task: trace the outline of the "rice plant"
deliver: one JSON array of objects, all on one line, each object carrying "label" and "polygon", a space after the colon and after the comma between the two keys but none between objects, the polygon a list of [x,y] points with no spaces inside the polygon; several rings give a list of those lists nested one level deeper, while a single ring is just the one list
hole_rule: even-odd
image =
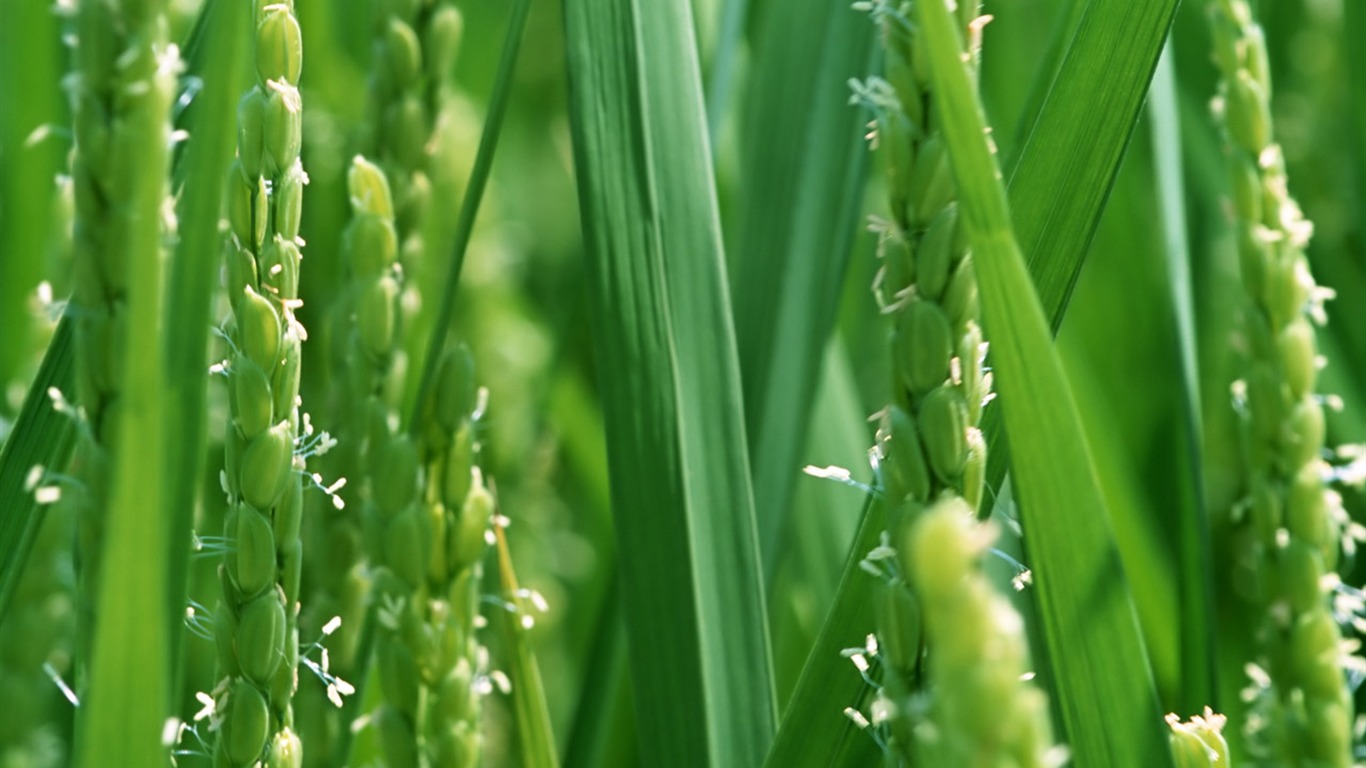
[{"label": "rice plant", "polygon": [[478,0],[13,0],[0,14],[0,765],[383,766],[1345,766],[1363,763],[1360,636],[1366,626],[1358,545],[1366,536],[1366,262],[1361,258],[1366,142],[1366,74],[1350,54],[1366,30],[1366,7],[1354,0],[829,0],[482,2]]}]

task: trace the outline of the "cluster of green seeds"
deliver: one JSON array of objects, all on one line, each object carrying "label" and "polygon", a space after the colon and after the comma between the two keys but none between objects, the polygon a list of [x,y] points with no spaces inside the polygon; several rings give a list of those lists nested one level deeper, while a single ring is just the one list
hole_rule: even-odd
[{"label": "cluster of green seeds", "polygon": [[301,101],[298,85],[302,61],[302,39],[292,2],[259,2],[256,7],[255,67],[257,82],[239,102],[237,158],[229,170],[226,193],[231,236],[225,244],[227,289],[233,313],[228,332],[233,354],[227,365],[231,426],[225,437],[226,467],[223,477],[230,504],[225,519],[225,558],[220,570],[223,598],[214,620],[221,679],[215,694],[219,720],[214,765],[241,767],[262,763],[279,768],[299,766],[302,749],[294,730],[292,699],[297,685],[299,592],[302,561],[303,459],[294,450],[304,425],[299,406],[300,347],[306,333],[296,319],[301,252],[299,234],[302,194],[307,178],[300,161]]},{"label": "cluster of green seeds", "polygon": [[[344,236],[343,251],[350,272],[349,291],[339,304],[341,311],[333,317],[337,337],[345,338],[347,368],[336,414],[341,435],[337,460],[341,476],[356,480],[360,493],[369,494],[378,480],[374,453],[387,443],[395,422],[404,366],[399,334],[401,270],[397,266],[398,245],[391,194],[385,174],[378,166],[357,155],[347,175],[352,217]],[[306,585],[308,600],[301,623],[313,634],[335,617],[341,618],[341,629],[331,650],[332,668],[342,677],[350,676],[356,662],[358,632],[364,611],[367,581],[362,560],[362,522],[357,510],[374,503],[367,494],[360,505],[322,505],[309,521],[310,556]],[[310,737],[328,743],[336,743],[341,724],[337,711],[319,695],[301,697],[300,716]],[[324,766],[331,757],[312,751],[309,764]]]},{"label": "cluster of green seeds", "polygon": [[[880,416],[876,454],[889,516],[888,542],[897,555],[878,589],[878,640],[885,667],[879,706],[889,727],[887,745],[890,758],[913,764],[1047,765],[1054,757],[1044,695],[1023,680],[1027,656],[1021,618],[981,574],[980,555],[992,534],[974,521],[985,487],[986,446],[977,424],[990,393],[975,274],[958,216],[949,160],[931,98],[929,68],[909,4],[866,3],[881,24],[886,52],[886,77],[855,86],[876,116],[876,145],[885,159],[892,217],[879,225],[881,267],[873,290],[892,327],[892,400]],[[981,25],[975,3],[962,3],[954,10],[976,67]]]},{"label": "cluster of green seeds", "polygon": [[368,540],[379,543],[371,561],[377,564],[373,590],[379,604],[380,626],[375,650],[384,703],[373,715],[388,766],[424,765],[457,767],[477,765],[481,749],[478,730],[481,690],[478,681],[485,676],[486,655],[477,638],[481,562],[488,548],[495,501],[474,461],[477,447],[474,432],[479,412],[471,358],[462,348],[445,354],[429,412],[433,417],[416,440],[404,433],[374,433],[374,459],[379,470],[371,478],[372,500]]},{"label": "cluster of green seeds", "polygon": [[[432,150],[437,130],[437,120],[449,98],[453,69],[463,30],[463,16],[446,0],[384,0],[380,3],[376,36],[376,73],[370,87],[375,121],[371,150],[375,159],[385,168],[393,193],[402,267],[411,275],[423,274],[424,228],[437,175],[450,172],[432,163]],[[416,306],[415,294],[405,301],[406,306]],[[411,281],[404,288],[414,292],[417,286]]]},{"label": "cluster of green seeds", "polygon": [[1211,5],[1216,59],[1222,78],[1219,103],[1228,143],[1241,279],[1247,299],[1243,320],[1248,353],[1244,377],[1234,389],[1241,408],[1247,497],[1234,518],[1244,529],[1240,559],[1249,571],[1248,605],[1260,626],[1253,678],[1254,699],[1248,723],[1255,756],[1277,766],[1351,766],[1353,701],[1342,666],[1348,652],[1331,608],[1330,589],[1335,580],[1346,516],[1337,497],[1325,484],[1330,470],[1323,457],[1325,428],[1322,399],[1314,392],[1319,363],[1312,317],[1321,316],[1322,290],[1315,285],[1304,251],[1312,230],[1288,192],[1284,160],[1271,132],[1269,64],[1263,34],[1244,0],[1219,0]]},{"label": "cluster of green seeds", "polygon": [[[128,343],[127,319],[130,294],[136,290],[145,304],[156,305],[160,285],[129,284],[132,264],[162,259],[165,243],[174,231],[168,185],[171,147],[171,109],[176,93],[179,59],[169,40],[165,0],[85,1],[76,6],[76,73],[70,84],[75,142],[70,165],[75,206],[72,314],[76,322],[78,402],[86,419],[77,462],[86,497],[79,525],[78,562],[79,581],[78,637],[90,638],[97,592],[111,467],[121,411],[120,392]],[[83,673],[78,676],[78,688],[84,688]]]},{"label": "cluster of green seeds", "polygon": [[[332,318],[335,346],[342,358],[353,362],[336,392],[336,424],[342,436],[336,467],[342,476],[358,480],[365,507],[324,509],[312,529],[310,541],[319,553],[309,574],[311,604],[305,624],[313,628],[339,615],[344,620],[332,658],[338,674],[347,675],[359,661],[358,629],[369,582],[363,565],[360,541],[363,521],[375,518],[380,454],[396,436],[400,404],[407,380],[408,356],[416,312],[422,302],[418,287],[426,249],[424,231],[436,174],[448,172],[432,162],[437,119],[449,97],[449,82],[463,27],[461,14],[444,0],[385,0],[376,6],[375,70],[368,93],[374,118],[361,142],[367,149],[367,158],[356,157],[348,176],[352,213],[343,244],[348,276],[346,292]],[[305,697],[304,715],[311,731],[330,742],[344,724],[319,697]]]}]

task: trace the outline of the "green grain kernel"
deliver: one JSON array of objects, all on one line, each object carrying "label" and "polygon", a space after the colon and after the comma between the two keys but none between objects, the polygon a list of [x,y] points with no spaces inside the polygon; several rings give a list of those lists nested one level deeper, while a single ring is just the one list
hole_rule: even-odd
[{"label": "green grain kernel", "polygon": [[241,160],[235,160],[229,170],[224,197],[225,197],[231,231],[239,243],[250,247],[254,245],[256,207],[255,209],[255,184],[247,181],[241,170]]},{"label": "green grain kernel", "polygon": [[467,718],[474,709],[471,700],[471,686],[472,678],[469,660],[460,655],[456,660],[450,672],[444,677],[435,693],[435,705],[433,710],[441,722],[456,722]]},{"label": "green grain kernel", "polygon": [[967,407],[960,392],[954,387],[939,387],[926,396],[919,413],[920,436],[931,468],[944,482],[951,484],[961,476],[967,459],[966,431],[967,427]]},{"label": "green grain kernel", "polygon": [[439,81],[445,79],[453,69],[463,33],[463,18],[454,6],[443,5],[438,8],[431,18],[427,27],[425,45],[428,75]]},{"label": "green grain kernel", "polygon": [[1300,468],[1291,481],[1286,506],[1286,524],[1291,534],[1319,547],[1327,546],[1331,539],[1324,487],[1319,464],[1314,461]]},{"label": "green grain kernel", "polygon": [[962,329],[968,321],[974,321],[980,316],[978,288],[972,258],[969,253],[959,262],[952,275],[943,300],[943,309],[953,327]]},{"label": "green grain kernel", "polygon": [[398,162],[405,167],[416,167],[422,160],[428,137],[428,122],[426,110],[421,100],[416,96],[411,94],[404,97],[393,109],[391,116],[391,129],[390,143],[396,154]]},{"label": "green grain kernel", "polygon": [[441,427],[447,431],[454,431],[475,409],[476,390],[473,358],[468,349],[462,345],[449,348],[443,353],[438,374],[435,401],[435,415]]},{"label": "green grain kernel", "polygon": [[272,407],[271,384],[259,366],[246,356],[238,355],[233,359],[230,378],[234,421],[239,432],[245,440],[250,441],[266,430],[274,421]]},{"label": "green grain kernel", "polygon": [[415,85],[421,72],[422,52],[417,35],[409,25],[398,19],[391,18],[385,32],[385,60],[393,86],[400,90],[406,90]]},{"label": "green grain kernel", "polygon": [[1296,678],[1302,681],[1306,694],[1332,701],[1341,695],[1344,684],[1344,673],[1338,662],[1341,642],[1340,630],[1328,611],[1314,611],[1300,616],[1292,630],[1290,642],[1290,657],[1296,668]]},{"label": "green grain kernel", "polygon": [[254,185],[263,174],[264,166],[264,135],[266,95],[259,87],[250,89],[238,103],[238,153],[239,169],[247,182]]},{"label": "green grain kernel", "polygon": [[1323,702],[1317,702],[1311,707],[1308,720],[1308,744],[1312,756],[1322,761],[1321,765],[1347,765],[1348,761],[1342,756],[1352,754],[1352,723],[1347,703],[1334,700]]},{"label": "green grain kernel", "polygon": [[280,81],[295,85],[299,82],[302,62],[302,37],[298,23],[291,11],[285,6],[270,6],[264,11],[257,28],[256,55],[257,72],[261,82]]},{"label": "green grain kernel", "polygon": [[926,500],[930,490],[930,478],[914,419],[898,406],[891,406],[887,411],[880,436],[883,457],[885,462],[881,464],[884,484],[889,504],[894,506],[901,503],[908,495],[917,500]]},{"label": "green grain kernel", "polygon": [[917,399],[944,383],[948,378],[953,348],[952,335],[948,320],[938,306],[926,301],[912,300],[900,315],[897,331],[896,349],[903,384]]},{"label": "green grain kernel", "polygon": [[399,285],[392,275],[386,274],[367,285],[362,294],[357,309],[357,326],[362,349],[374,359],[383,359],[392,348],[396,326]]},{"label": "green grain kernel", "polygon": [[276,540],[283,542],[293,542],[299,539],[301,528],[303,504],[303,487],[301,483],[290,483],[275,509],[273,524],[273,529]]},{"label": "green grain kernel", "polygon": [[277,592],[271,591],[257,597],[244,607],[240,616],[236,644],[238,662],[244,676],[264,688],[270,684],[271,678],[283,658],[286,628],[284,607]]},{"label": "green grain kernel", "polygon": [[447,447],[447,456],[442,481],[442,493],[445,504],[451,509],[459,509],[469,493],[472,480],[473,442],[472,425],[467,422],[459,427],[451,437],[451,441]]},{"label": "green grain kernel", "polygon": [[877,619],[879,647],[885,660],[903,674],[911,674],[918,662],[921,638],[921,618],[919,602],[902,581],[884,582],[878,584]]},{"label": "green grain kernel", "polygon": [[276,82],[271,85],[264,109],[263,122],[266,171],[273,175],[280,174],[294,164],[300,156],[301,142],[301,98],[296,87]]},{"label": "green grain kernel", "polygon": [[394,209],[389,183],[382,169],[362,156],[358,155],[353,158],[352,164],[348,172],[348,190],[352,207],[361,216],[367,215],[384,219],[393,219]]},{"label": "green grain kernel", "polygon": [[281,335],[281,362],[274,373],[272,385],[273,406],[276,414],[283,417],[296,411],[296,399],[299,391],[302,355],[300,335],[293,324]]},{"label": "green grain kernel", "polygon": [[931,301],[939,301],[947,284],[951,268],[955,260],[954,245],[957,227],[957,206],[949,205],[936,215],[922,239],[916,255],[918,283],[917,288],[920,295]]},{"label": "green grain kernel", "polygon": [[244,598],[254,597],[273,583],[276,572],[275,540],[270,519],[251,507],[238,505],[236,519],[237,525],[236,548],[236,578],[238,586]]},{"label": "green grain kernel", "polygon": [[1314,332],[1307,319],[1299,317],[1284,328],[1277,337],[1279,356],[1286,382],[1289,386],[1292,397],[1298,400],[1312,391],[1317,373]]},{"label": "green grain kernel", "polygon": [[231,714],[225,721],[225,731],[224,738],[226,753],[233,765],[250,765],[258,759],[265,747],[269,733],[270,716],[267,703],[257,688],[244,680],[238,680],[231,688],[229,705]]},{"label": "green grain kernel", "polygon": [[1253,160],[1245,155],[1231,159],[1233,201],[1239,218],[1247,222],[1257,222],[1262,220],[1262,182],[1260,174]]},{"label": "green grain kernel", "polygon": [[1271,121],[1268,96],[1262,84],[1257,82],[1248,72],[1240,70],[1230,83],[1226,93],[1227,125],[1230,135],[1243,150],[1255,155],[1271,143]]},{"label": "green grain kernel", "polygon": [[294,241],[298,236],[301,222],[303,190],[308,181],[307,175],[304,171],[301,162],[297,161],[286,170],[273,191],[274,199],[275,231],[286,240]]},{"label": "green grain kernel", "polygon": [[254,290],[259,287],[256,264],[253,254],[245,246],[240,244],[234,239],[225,239],[223,243],[224,258],[226,266],[227,280],[227,293],[231,296],[239,296],[249,287]]},{"label": "green grain kernel", "polygon": [[1296,615],[1313,611],[1322,605],[1323,591],[1321,585],[1324,569],[1322,557],[1318,549],[1303,541],[1292,538],[1285,547],[1278,551],[1276,557],[1277,571],[1282,596],[1287,600]]},{"label": "green grain kernel", "polygon": [[354,276],[361,279],[378,278],[389,270],[398,257],[398,240],[392,221],[373,215],[362,215],[353,218],[346,235],[346,249]]},{"label": "green grain kernel", "polygon": [[1326,428],[1322,406],[1311,396],[1305,396],[1295,407],[1291,414],[1288,424],[1285,449],[1285,459],[1289,467],[1298,467],[1317,459],[1324,444]]},{"label": "green grain kernel", "polygon": [[273,303],[248,286],[239,298],[236,313],[238,346],[240,350],[268,375],[272,374],[279,360],[282,327],[280,317]]},{"label": "green grain kernel", "polygon": [[242,455],[240,479],[242,497],[249,504],[259,509],[270,509],[281,496],[293,472],[291,457],[293,446],[290,422],[281,421],[249,443]]},{"label": "green grain kernel", "polygon": [[495,507],[494,498],[485,487],[477,469],[473,485],[461,509],[459,522],[452,545],[451,561],[458,570],[469,568],[481,559],[488,545],[485,535]]},{"label": "green grain kernel", "polygon": [[952,200],[953,192],[952,176],[942,138],[937,134],[924,141],[916,157],[907,186],[907,208],[916,214],[909,219],[914,222],[925,222],[942,210]]}]

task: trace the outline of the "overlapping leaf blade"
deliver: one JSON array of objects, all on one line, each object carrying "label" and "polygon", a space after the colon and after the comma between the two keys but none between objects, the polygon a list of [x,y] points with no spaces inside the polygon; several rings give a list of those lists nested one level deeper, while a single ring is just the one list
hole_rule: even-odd
[{"label": "overlapping leaf blade", "polygon": [[1075,402],[1051,337],[1047,316],[1040,303],[1012,229],[1004,186],[987,140],[981,107],[961,60],[962,45],[945,4],[932,0],[918,4],[934,88],[960,199],[963,225],[971,243],[1003,417],[1017,448],[1012,461],[1012,487],[1022,511],[1026,547],[1034,572],[1054,686],[1074,760],[1083,765],[1170,764],[1166,734],[1133,603]]}]

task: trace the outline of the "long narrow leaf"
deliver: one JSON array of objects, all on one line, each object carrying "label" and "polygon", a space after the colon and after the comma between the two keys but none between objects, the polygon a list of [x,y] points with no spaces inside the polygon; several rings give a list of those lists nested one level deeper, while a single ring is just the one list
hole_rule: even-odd
[{"label": "long narrow leaf", "polygon": [[[44,472],[62,472],[69,460],[75,441],[75,430],[71,414],[55,412],[49,392],[55,390],[68,400],[73,397],[74,377],[73,331],[70,319],[64,315],[58,324],[35,380],[28,393],[9,437],[0,450],[0,623],[4,618],[9,602],[20,579],[43,518],[43,511],[34,492],[33,480],[46,480]],[[37,477],[31,476],[35,467],[40,468]]]},{"label": "long narrow leaf", "polygon": [[861,731],[843,712],[845,707],[858,707],[870,688],[856,668],[841,652],[849,648],[862,648],[874,624],[873,602],[870,596],[871,577],[858,566],[864,555],[875,546],[886,525],[886,510],[871,497],[865,503],[859,529],[842,573],[834,602],[780,724],[777,736],[764,764],[769,768],[824,768],[828,766],[869,765],[875,754],[873,737]]},{"label": "long narrow leaf", "polygon": [[918,3],[933,83],[962,208],[962,222],[971,241],[1005,422],[1015,441],[1012,483],[1026,529],[1025,543],[1035,575],[1054,682],[1074,758],[1079,765],[1170,765],[1166,735],[1134,608],[1074,400],[1052,341],[1048,322],[1013,234],[1004,186],[987,140],[984,117],[962,62],[962,43],[944,3],[932,0]]},{"label": "long narrow leaf", "polygon": [[868,117],[848,104],[848,81],[873,70],[880,47],[872,44],[874,27],[865,15],[839,3],[803,3],[784,11],[766,13],[744,114],[737,232],[733,240],[734,308],[754,480],[760,549],[766,577],[772,579],[805,439],[823,351],[832,326],[861,205],[868,155],[860,127]]},{"label": "long narrow leaf", "polygon": [[[1129,142],[1179,0],[1090,0],[1038,119],[1009,178],[1009,199],[1014,215],[1016,236],[1052,331],[1056,333]],[[1000,413],[992,408],[985,412],[982,427],[990,446],[987,482],[992,489],[999,488],[1009,463],[1005,441],[1000,439]]]},{"label": "long narrow leaf", "polygon": [[248,37],[249,8],[240,3],[210,0],[203,9],[188,51],[190,71],[204,86],[184,116],[191,137],[174,174],[180,188],[178,212],[179,236],[175,257],[169,267],[166,314],[174,320],[164,324],[167,361],[165,395],[167,402],[168,433],[182,437],[184,449],[168,452],[166,514],[174,526],[167,540],[170,584],[167,613],[174,634],[183,622],[191,546],[190,537],[205,455],[208,370],[208,340],[221,257],[219,224],[222,181],[232,157],[235,135],[233,123],[219,116],[232,113],[242,89],[239,83]]},{"label": "long narrow leaf", "polygon": [[773,730],[772,686],[738,373],[695,48],[687,3],[640,3],[629,0],[567,0],[565,11],[571,86],[571,114],[582,221],[589,253],[590,298],[607,430],[615,526],[643,753],[660,765],[754,765],[761,760]]},{"label": "long narrow leaf", "polygon": [[1206,508],[1201,451],[1203,437],[1197,357],[1197,342],[1189,248],[1187,234],[1175,68],[1170,46],[1158,63],[1148,110],[1152,122],[1158,198],[1161,208],[1170,299],[1167,309],[1171,313],[1179,345],[1177,367],[1181,374],[1177,412],[1179,439],[1175,484],[1182,501],[1178,522],[1177,547],[1179,554],[1181,670],[1182,687],[1180,704],[1187,715],[1199,712],[1202,707],[1216,705],[1213,658],[1214,643],[1209,619],[1213,614],[1213,592],[1209,559],[1209,522]]}]

